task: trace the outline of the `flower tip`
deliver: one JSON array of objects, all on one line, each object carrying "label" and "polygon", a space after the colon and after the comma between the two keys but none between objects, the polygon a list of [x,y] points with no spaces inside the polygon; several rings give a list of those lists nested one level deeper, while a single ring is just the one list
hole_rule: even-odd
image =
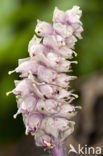
[{"label": "flower tip", "polygon": [[7,96],[10,94],[7,92],[6,95]]},{"label": "flower tip", "polygon": [[14,114],[13,117],[15,120],[17,116],[17,114]]},{"label": "flower tip", "polygon": [[34,54],[30,53],[30,57],[33,57],[33,55]]},{"label": "flower tip", "polygon": [[78,64],[78,61],[75,61],[75,64]]},{"label": "flower tip", "polygon": [[82,106],[77,106],[75,107],[81,110],[82,108]]},{"label": "flower tip", "polygon": [[48,146],[46,147],[51,147],[52,145],[52,144],[44,140],[44,143]]},{"label": "flower tip", "polygon": [[78,61],[73,61],[73,63],[78,64]]},{"label": "flower tip", "polygon": [[67,44],[63,41],[62,44],[64,46]]},{"label": "flower tip", "polygon": [[8,75],[11,75],[11,71],[10,72],[9,70]]},{"label": "flower tip", "polygon": [[62,57],[62,61],[65,61],[67,59],[63,58]]},{"label": "flower tip", "polygon": [[76,98],[78,98],[80,97],[76,94],[74,94],[75,99]]},{"label": "flower tip", "polygon": [[38,28],[37,29],[36,27],[35,32],[38,33]]},{"label": "flower tip", "polygon": [[14,69],[13,71],[9,71],[8,74],[10,75],[16,71]]},{"label": "flower tip", "polygon": [[28,131],[25,131],[25,135],[27,136],[29,134]]},{"label": "flower tip", "polygon": [[61,104],[63,103],[58,103],[59,106],[63,105]]},{"label": "flower tip", "polygon": [[58,90],[60,91],[64,88],[61,87],[59,87]]},{"label": "flower tip", "polygon": [[75,57],[77,57],[77,53],[75,51],[74,53]]},{"label": "flower tip", "polygon": [[73,80],[77,79],[78,77],[77,76],[73,76],[72,79]]},{"label": "flower tip", "polygon": [[7,96],[13,92],[11,91],[7,92],[6,91],[6,96]]},{"label": "flower tip", "polygon": [[49,143],[46,144],[48,145],[46,146],[51,147],[51,144]]},{"label": "flower tip", "polygon": [[76,124],[75,121],[71,121],[72,125],[75,125]]},{"label": "flower tip", "polygon": [[78,61],[71,61],[71,63],[78,64]]}]

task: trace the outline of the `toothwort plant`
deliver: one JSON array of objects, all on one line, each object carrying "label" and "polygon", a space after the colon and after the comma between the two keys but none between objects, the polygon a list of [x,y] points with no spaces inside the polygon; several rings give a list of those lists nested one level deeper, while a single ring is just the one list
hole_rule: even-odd
[{"label": "toothwort plant", "polygon": [[75,80],[76,76],[71,76],[66,74],[67,72],[71,72],[71,63],[77,63],[77,61],[71,61],[72,57],[78,55],[74,52],[74,48],[76,41],[77,43],[77,38],[82,39],[81,34],[83,30],[82,23],[80,19],[82,12],[78,6],[74,6],[71,10],[67,10],[66,12],[60,10],[56,7],[54,11],[53,18],[53,24],[48,23],[43,21],[37,20],[37,25],[35,31],[38,36],[34,35],[30,42],[29,41],[28,50],[30,57],[24,59],[20,59],[18,67],[14,71],[10,71],[9,74],[13,72],[19,73],[22,79],[18,81],[16,79],[15,84],[16,88],[6,94],[13,93],[17,96],[16,97],[18,110],[14,117],[15,119],[18,114],[22,113],[24,123],[26,128],[25,134],[28,135],[29,132],[34,137],[36,145],[44,147],[45,150],[50,150],[53,156],[64,156],[65,154],[63,147],[63,145],[68,137],[74,130],[75,122],[70,120],[77,113],[77,109],[81,109],[81,106],[74,106],[70,103],[76,98],[78,98],[78,95],[74,94],[70,88],[69,84],[71,80]]}]

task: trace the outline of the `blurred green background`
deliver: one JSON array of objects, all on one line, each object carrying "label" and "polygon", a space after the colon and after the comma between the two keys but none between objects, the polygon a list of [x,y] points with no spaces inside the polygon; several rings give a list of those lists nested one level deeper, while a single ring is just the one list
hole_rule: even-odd
[{"label": "blurred green background", "polygon": [[77,43],[76,48],[78,55],[77,59],[79,63],[74,69],[74,73],[80,77],[84,75],[89,75],[94,72],[103,68],[103,0],[0,0],[0,143],[6,143],[14,140],[20,138],[20,136],[24,135],[24,126],[20,115],[15,121],[12,117],[16,110],[16,106],[15,97],[12,95],[6,97],[5,93],[10,90],[14,89],[14,82],[13,84],[14,79],[18,79],[18,75],[14,74],[9,77],[8,75],[8,71],[13,70],[17,66],[17,62],[19,58],[23,58],[28,56],[27,47],[28,49],[28,41],[32,38],[37,19],[43,20],[51,22],[52,20],[52,16],[55,6],[57,6],[61,9],[65,10],[70,8],[74,5],[79,5],[83,11],[82,21],[84,29],[83,36],[83,40],[81,40]]}]

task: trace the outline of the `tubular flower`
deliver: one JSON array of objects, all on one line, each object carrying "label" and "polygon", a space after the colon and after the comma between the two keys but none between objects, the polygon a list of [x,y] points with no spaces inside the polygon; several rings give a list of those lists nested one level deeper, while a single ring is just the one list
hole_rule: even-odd
[{"label": "tubular flower", "polygon": [[22,113],[24,123],[26,128],[25,134],[27,135],[29,133],[34,136],[36,145],[39,146],[43,146],[45,150],[49,149],[52,152],[53,156],[59,155],[60,156],[64,156],[64,151],[62,146],[69,135],[73,132],[74,128],[75,122],[71,121],[71,118],[77,114],[77,110],[82,108],[79,106],[74,106],[70,103],[76,98],[78,98],[78,95],[75,95],[72,90],[68,89],[71,80],[75,80],[76,76],[71,76],[65,72],[71,72],[71,64],[73,63],[77,64],[77,61],[71,61],[72,57],[77,55],[74,50],[75,44],[77,41],[77,37],[81,40],[81,32],[83,31],[82,24],[80,19],[82,12],[78,6],[74,6],[71,10],[67,10],[66,12],[60,10],[56,7],[54,11],[53,18],[53,25],[46,22],[38,20],[37,25],[35,31],[38,37],[35,34],[29,43],[28,47],[29,57],[24,59],[19,59],[18,67],[14,70],[9,72],[9,74],[16,72],[20,74],[21,80],[15,82],[16,88],[6,94],[13,93],[17,96],[16,97],[18,110],[14,117],[15,119],[18,114]]}]

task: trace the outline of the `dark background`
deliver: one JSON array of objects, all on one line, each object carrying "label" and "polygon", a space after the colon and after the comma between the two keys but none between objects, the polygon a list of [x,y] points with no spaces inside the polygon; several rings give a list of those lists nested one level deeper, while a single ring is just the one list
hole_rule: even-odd
[{"label": "dark background", "polygon": [[[13,150],[19,151],[19,146],[26,146],[26,144],[29,144],[29,138],[24,136],[24,130],[25,130],[22,119],[20,114],[15,121],[12,117],[15,112],[16,114],[16,106],[15,97],[12,95],[6,97],[5,93],[10,90],[14,89],[14,85],[13,81],[18,78],[18,74],[14,74],[9,77],[7,72],[14,69],[17,65],[17,60],[20,58],[24,58],[28,56],[27,48],[29,40],[32,38],[37,19],[46,21],[51,22],[54,8],[57,6],[61,9],[65,10],[69,9],[74,5],[79,5],[83,12],[82,20],[84,29],[83,36],[83,40],[78,41],[76,48],[76,52],[78,52],[77,61],[78,59],[79,64],[74,66],[74,75],[79,76],[79,79],[74,83],[74,87],[80,95],[78,102],[84,107],[82,112],[78,114],[77,121],[78,125],[76,129],[76,133],[74,138],[78,141],[82,143],[86,143],[89,145],[94,143],[97,144],[96,140],[100,141],[100,138],[103,138],[103,125],[102,121],[103,117],[103,71],[102,72],[103,64],[103,0],[0,0],[0,156],[4,156],[6,152],[12,156],[14,156]],[[19,145],[17,145],[19,142],[24,142]],[[91,113],[87,110],[91,108]],[[89,119],[85,117],[91,115]],[[99,128],[96,123],[100,123]],[[34,142],[32,137],[32,147]],[[91,123],[88,126],[89,120]],[[92,129],[91,127],[92,123],[93,125]],[[19,152],[18,156],[21,156]],[[29,156],[32,155],[28,153]],[[81,119],[81,115],[82,117],[82,122]],[[91,121],[91,117],[93,120]],[[16,144],[18,147],[17,149]]]}]

